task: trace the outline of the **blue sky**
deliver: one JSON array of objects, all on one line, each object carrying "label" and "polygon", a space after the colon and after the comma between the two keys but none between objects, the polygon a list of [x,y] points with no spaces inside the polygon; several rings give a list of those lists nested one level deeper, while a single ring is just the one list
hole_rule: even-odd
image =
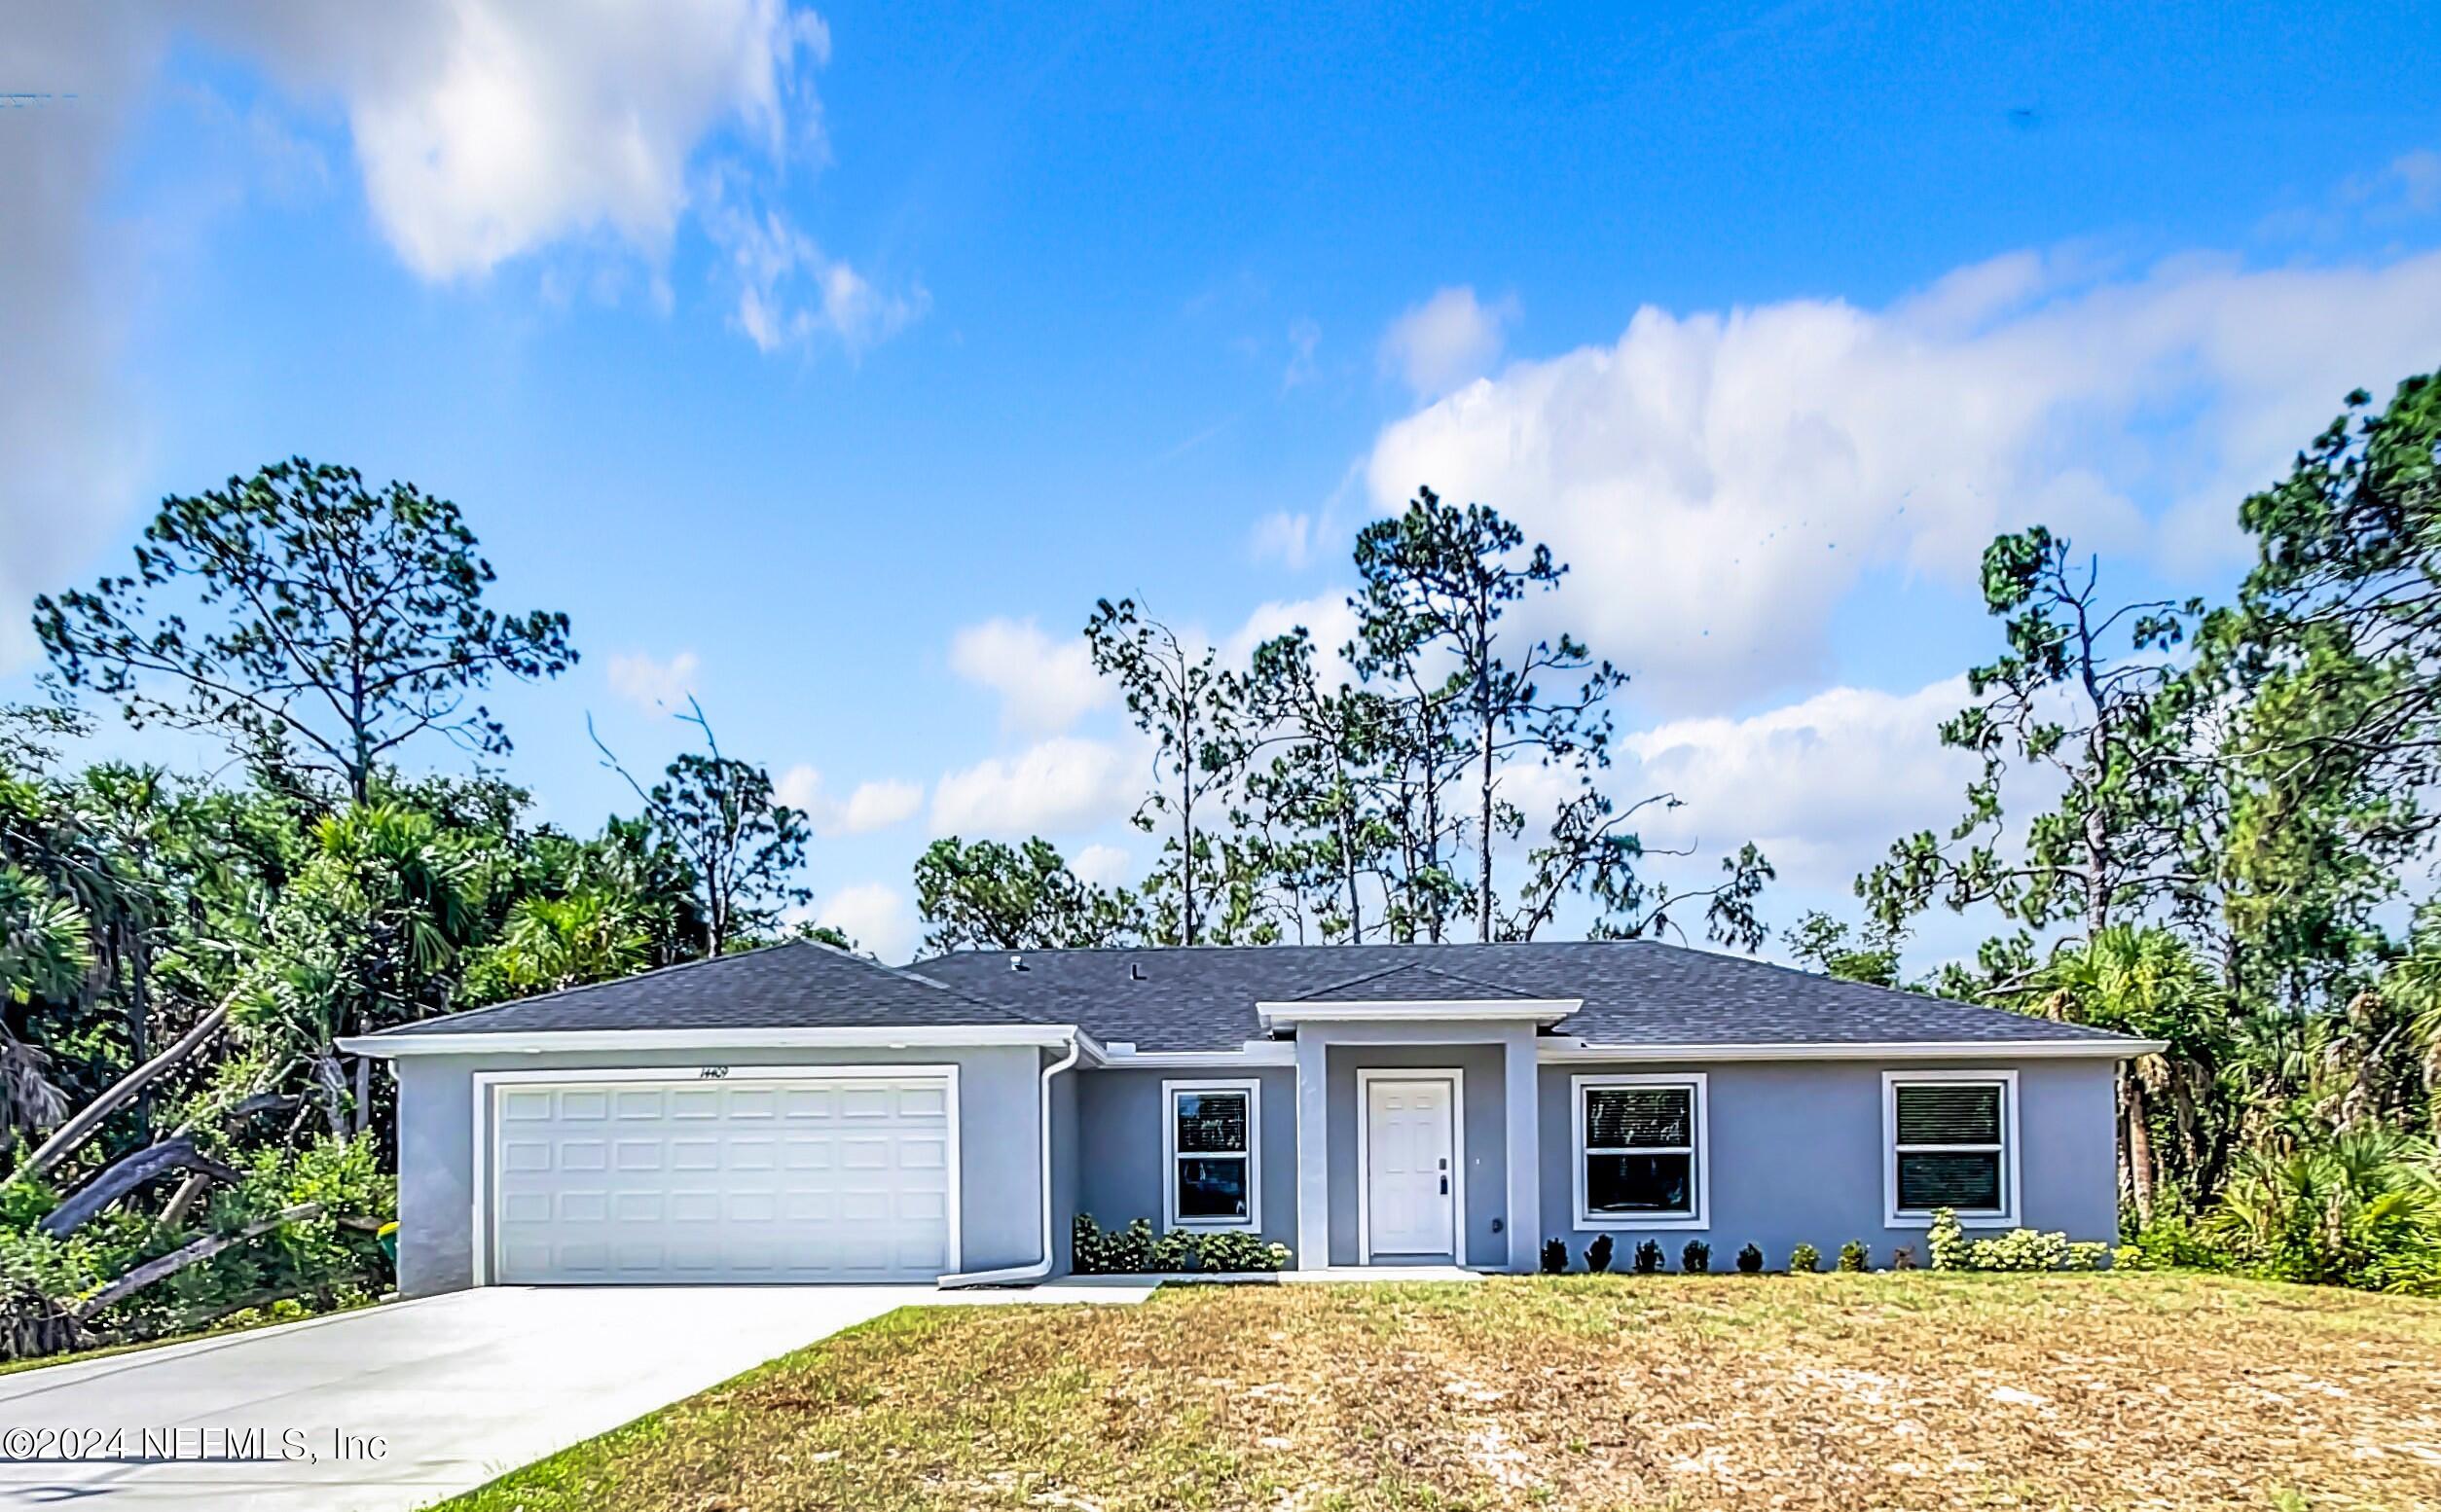
[{"label": "blue sky", "polygon": [[[732,751],[765,761],[820,816],[816,908],[891,956],[914,945],[907,864],[934,833],[1047,834],[1113,879],[1141,871],[1153,844],[1126,828],[1143,756],[1083,673],[1075,632],[1096,596],[1131,593],[1227,646],[1302,620],[1330,634],[1353,530],[1423,483],[1501,507],[1577,566],[1555,615],[1633,672],[1618,790],[1682,794],[1664,836],[1715,851],[1753,835],[1784,866],[1773,919],[1826,902],[1899,831],[1947,819],[1964,774],[1931,737],[1991,635],[1971,595],[1975,555],[1993,530],[2043,519],[2099,547],[2130,591],[2215,591],[2239,569],[2232,512],[2360,382],[2377,390],[2441,360],[2441,15],[2352,27],[2307,6],[2044,7],[2037,21],[1927,5],[1244,13],[1230,8],[791,7],[762,0],[550,8],[432,0],[363,14],[231,0],[196,13],[134,5],[55,8],[0,35],[5,89],[62,96],[0,111],[0,189],[24,210],[0,228],[0,316],[20,355],[0,401],[0,698],[32,691],[27,601],[118,564],[153,502],[296,451],[415,481],[465,507],[513,602],[566,608],[586,661],[567,678],[499,700],[547,814],[588,828],[623,795],[585,740],[589,710],[631,762],[657,767],[684,736],[653,701],[697,692]],[[1928,927],[1926,958],[1970,946],[1980,920]],[[111,739],[198,771],[199,748]]]}]

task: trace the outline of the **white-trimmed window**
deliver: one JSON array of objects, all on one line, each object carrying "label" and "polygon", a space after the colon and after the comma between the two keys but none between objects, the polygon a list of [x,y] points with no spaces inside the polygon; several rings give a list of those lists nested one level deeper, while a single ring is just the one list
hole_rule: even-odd
[{"label": "white-trimmed window", "polygon": [[1886,1219],[1891,1226],[1922,1227],[1939,1208],[1949,1207],[1965,1226],[2012,1226],[2018,1221],[2017,1086],[2016,1072],[1883,1072]]},{"label": "white-trimmed window", "polygon": [[1581,1075],[1573,1078],[1575,1224],[1578,1229],[1640,1229],[1701,1228],[1708,1224],[1708,1143],[1706,1079],[1702,1073]]},{"label": "white-trimmed window", "polygon": [[1165,1081],[1162,1086],[1165,1208],[1165,1225],[1170,1228],[1254,1230],[1259,1228],[1259,1083],[1252,1079],[1234,1080]]}]

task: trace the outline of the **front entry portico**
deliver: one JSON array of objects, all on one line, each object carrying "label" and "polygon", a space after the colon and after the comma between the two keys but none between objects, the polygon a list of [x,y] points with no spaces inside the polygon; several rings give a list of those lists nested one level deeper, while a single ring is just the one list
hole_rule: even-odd
[{"label": "front entry portico", "polygon": [[1301,1270],[1449,1263],[1480,1270],[1529,1274],[1538,1266],[1540,1218],[1538,1030],[1576,1010],[1576,1000],[1459,997],[1454,992],[1430,1000],[1304,1000],[1257,1005],[1269,1029],[1293,1033],[1297,1073],[1296,1266]]}]

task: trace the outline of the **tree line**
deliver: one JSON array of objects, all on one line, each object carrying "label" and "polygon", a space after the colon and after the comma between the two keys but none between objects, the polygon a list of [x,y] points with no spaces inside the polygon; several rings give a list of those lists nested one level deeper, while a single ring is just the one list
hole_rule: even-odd
[{"label": "tree line", "polygon": [[1637,816],[1680,802],[1664,791],[1621,803],[1612,793],[1613,699],[1629,677],[1572,634],[1519,630],[1521,608],[1546,621],[1568,569],[1491,507],[1450,505],[1427,487],[1400,514],[1366,525],[1354,542],[1353,635],[1337,649],[1338,674],[1303,626],[1259,643],[1240,666],[1130,599],[1099,601],[1083,626],[1094,667],[1113,682],[1155,757],[1151,782],[1133,822],[1160,840],[1158,856],[1138,887],[1106,886],[1078,878],[1050,844],[940,839],[917,862],[914,881],[930,951],[1176,944],[1359,943],[1530,940],[1566,922],[1590,938],[1687,937],[1691,922],[1709,940],[1754,950],[1767,938],[1755,902],[1774,871],[1751,843],[1721,858],[1709,886],[1677,886],[1652,873],[1651,860],[1689,852],[1649,849],[1634,826]]},{"label": "tree line", "polygon": [[[370,1294],[387,1274],[374,1236],[394,1206],[392,1093],[338,1041],[389,1026],[805,934],[802,868],[812,830],[759,765],[725,752],[701,707],[683,714],[694,748],[640,775],[596,739],[635,802],[589,834],[535,821],[491,690],[563,674],[578,661],[565,614],[508,608],[461,511],[410,486],[297,459],[162,505],[124,572],[36,602],[50,701],[0,712],[0,1344],[22,1354]],[[2229,601],[2116,599],[2105,565],[2040,525],[1996,539],[1982,571],[1999,649],[1968,671],[1971,701],[1939,734],[1980,764],[1953,826],[1901,838],[1858,882],[1853,916],[1807,915],[1784,935],[1788,952],[1824,971],[2135,1032],[2168,1043],[2121,1077],[2122,1181],[2134,1256],[2418,1290],[2441,1285],[2441,1189],[2431,1146],[2441,1075],[2441,904],[2429,887],[2441,686],[2441,383],[2414,378],[2381,408],[2359,393],[2279,482],[2240,506],[2257,560]],[[1081,630],[1155,761],[1135,819],[1159,851],[1137,883],[1088,882],[1046,841],[940,840],[914,867],[928,949],[1662,936],[1760,949],[1769,862],[1750,844],[1698,859],[1647,847],[1637,827],[1675,796],[1618,792],[1612,708],[1627,674],[1563,630],[1567,567],[1496,512],[1424,492],[1354,540],[1353,633],[1328,650],[1303,628],[1257,644],[1240,665],[1129,598],[1094,604]],[[211,778],[81,756],[97,716],[203,734],[231,753]],[[1975,957],[1910,978],[1906,943],[1935,909],[2002,920]],[[438,741],[472,757],[471,774],[417,769]],[[1691,865],[1710,877],[1684,888],[1658,875]]]}]

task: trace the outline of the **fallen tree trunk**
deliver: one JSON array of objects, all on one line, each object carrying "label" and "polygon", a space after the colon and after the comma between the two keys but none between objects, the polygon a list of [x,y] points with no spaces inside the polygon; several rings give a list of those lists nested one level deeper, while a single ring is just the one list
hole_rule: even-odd
[{"label": "fallen tree trunk", "polygon": [[141,1290],[238,1243],[244,1242],[288,1223],[304,1221],[320,1215],[324,1209],[321,1203],[309,1203],[290,1206],[229,1235],[210,1235],[131,1269],[96,1292],[66,1309],[68,1314],[80,1324],[96,1314]]},{"label": "fallen tree trunk", "polygon": [[121,1197],[160,1175],[176,1169],[233,1184],[240,1179],[239,1171],[199,1151],[191,1135],[178,1134],[119,1159],[42,1219],[37,1226],[42,1233],[62,1238],[74,1232]]},{"label": "fallen tree trunk", "polygon": [[160,1222],[164,1228],[174,1230],[183,1227],[209,1185],[209,1177],[200,1174],[190,1174],[176,1189],[161,1213]]},{"label": "fallen tree trunk", "polygon": [[96,1134],[111,1114],[138,1095],[152,1082],[195,1053],[217,1033],[229,1017],[233,999],[224,999],[168,1048],[131,1071],[65,1122],[24,1159],[1,1185],[47,1174]]}]

